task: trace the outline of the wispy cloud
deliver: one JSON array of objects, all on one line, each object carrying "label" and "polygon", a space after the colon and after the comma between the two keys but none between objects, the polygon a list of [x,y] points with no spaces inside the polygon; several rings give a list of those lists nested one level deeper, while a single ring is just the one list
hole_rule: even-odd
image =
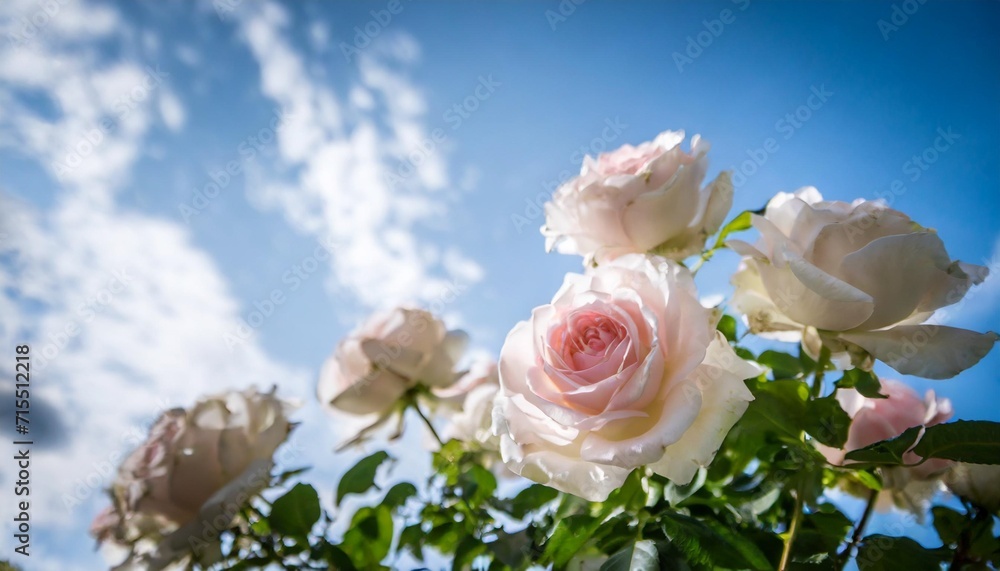
[{"label": "wispy cloud", "polygon": [[[151,129],[160,125],[174,131],[184,128],[186,112],[167,71],[146,62],[107,58],[101,50],[113,45],[126,54],[141,52],[132,43],[151,43],[148,34],[137,34],[114,9],[81,2],[55,3],[60,9],[32,29],[23,26],[43,4],[28,1],[0,3],[0,35],[25,39],[0,46],[0,146],[33,160],[50,175],[55,198],[43,208],[15,197],[30,195],[35,189],[14,187],[0,188],[0,347],[30,344],[36,416],[46,410],[63,428],[60,442],[39,440],[33,453],[32,522],[48,530],[67,529],[84,543],[87,523],[105,499],[102,491],[120,460],[145,433],[145,424],[164,408],[188,405],[199,395],[237,386],[281,384],[284,393],[306,397],[312,390],[307,374],[271,359],[255,342],[241,344],[234,352],[219,342],[239,317],[240,306],[212,258],[193,244],[187,226],[130,209],[117,201]],[[53,554],[49,545],[32,552],[38,569],[93,568],[76,554]],[[11,534],[3,533],[0,551],[11,552]],[[0,473],[0,486],[9,487],[11,475]]]},{"label": "wispy cloud", "polygon": [[337,88],[310,75],[305,57],[288,40],[291,24],[289,13],[274,3],[239,9],[239,32],[260,65],[262,92],[289,113],[289,119],[278,134],[280,156],[269,176],[249,190],[252,202],[263,208],[276,209],[300,232],[333,239],[340,245],[335,254],[331,284],[334,291],[347,291],[366,306],[374,307],[405,300],[425,302],[439,298],[454,280],[477,281],[483,273],[479,265],[457,250],[446,251],[419,235],[420,226],[446,215],[447,204],[443,190],[451,185],[447,163],[440,148],[425,153],[420,146],[430,138],[425,119],[428,103],[406,73],[420,59],[419,45],[407,34],[386,34],[357,58],[357,80]]}]

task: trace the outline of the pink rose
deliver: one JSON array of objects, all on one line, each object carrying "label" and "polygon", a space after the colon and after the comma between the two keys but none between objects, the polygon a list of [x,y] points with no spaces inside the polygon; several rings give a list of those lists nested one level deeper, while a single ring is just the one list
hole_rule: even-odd
[{"label": "pink rose", "polygon": [[[818,444],[817,447],[831,464],[844,466],[846,453],[899,435],[909,428],[920,426],[932,426],[949,420],[954,414],[949,398],[935,398],[934,391],[929,390],[923,399],[909,386],[894,380],[883,380],[881,393],[889,397],[884,399],[876,399],[864,397],[854,389],[841,389],[837,391],[837,400],[852,419],[847,441],[841,450]],[[888,492],[886,499],[891,499],[898,505],[920,511],[919,506],[926,501],[939,485],[935,480],[954,463],[943,459],[930,459],[915,467],[896,467],[882,470],[884,490]],[[919,463],[922,458],[910,450],[903,457],[907,464]],[[887,502],[880,498],[880,504],[884,506]]]},{"label": "pink rose", "polygon": [[682,267],[659,257],[627,254],[584,275],[569,274],[551,303],[534,309],[530,320],[519,322],[509,334],[501,351],[499,367],[501,389],[493,413],[493,431],[500,436],[501,455],[510,470],[530,479],[594,501],[604,500],[635,467],[646,466],[679,484],[688,483],[699,468],[709,463],[734,422],[742,415],[752,397],[742,380],[759,374],[759,369],[736,356],[727,342],[712,327],[710,311],[700,306],[690,273]]},{"label": "pink rose", "polygon": [[[881,393],[889,397],[882,399],[864,397],[854,389],[841,389],[837,391],[837,400],[852,419],[847,442],[842,450],[821,447],[825,457],[833,464],[843,465],[846,452],[856,450],[877,442],[893,438],[910,428],[920,426],[932,426],[949,420],[954,414],[949,398],[935,398],[934,391],[929,390],[923,399],[909,386],[894,380],[883,380]],[[946,460],[933,459],[911,469],[912,474],[924,478],[943,471],[951,464]],[[914,452],[907,452],[903,459],[908,463],[915,463],[921,460]]]},{"label": "pink rose", "polygon": [[728,173],[723,173],[704,189],[701,184],[706,174],[709,145],[696,135],[691,139],[691,153],[686,153],[680,146],[684,139],[683,131],[666,131],[653,140],[635,147],[628,145],[594,158],[586,156],[580,175],[563,184],[545,206],[546,223],[542,230],[549,251],[556,248],[560,253],[584,255],[589,260],[603,262],[627,253],[643,253],[654,249],[659,254],[679,261],[702,250],[707,237],[718,230],[732,204],[733,190]]},{"label": "pink rose", "polygon": [[320,402],[352,414],[387,413],[409,389],[419,384],[431,387],[445,387],[455,382],[459,376],[454,367],[467,345],[467,336],[462,331],[448,331],[443,323],[425,310],[399,307],[386,312],[374,314],[362,325],[339,343],[334,354],[325,363],[321,372],[317,390]]}]

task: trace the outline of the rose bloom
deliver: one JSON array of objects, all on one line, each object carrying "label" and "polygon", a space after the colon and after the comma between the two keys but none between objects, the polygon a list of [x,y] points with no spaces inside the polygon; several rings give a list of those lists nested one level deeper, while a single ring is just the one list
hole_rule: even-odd
[{"label": "rose bloom", "polygon": [[[954,414],[949,398],[936,398],[934,391],[927,391],[923,399],[909,386],[894,380],[881,380],[881,393],[889,398],[882,399],[865,397],[853,389],[841,389],[837,391],[837,400],[852,419],[847,441],[841,450],[820,444],[816,446],[831,464],[844,465],[846,452],[863,448],[869,445],[898,436],[908,429],[919,426],[932,426],[949,420]],[[878,499],[884,507],[889,499],[902,507],[907,507],[919,512],[919,508],[938,487],[937,479],[952,465],[952,461],[941,459],[930,459],[915,467],[894,467],[882,470],[885,496]],[[910,450],[902,457],[907,464],[919,463],[922,458]]]},{"label": "rose bloom", "polygon": [[872,355],[902,373],[935,379],[948,378],[975,364],[990,351],[998,336],[949,327],[923,324],[935,310],[958,302],[972,285],[981,283],[988,273],[987,268],[951,260],[935,230],[924,228],[880,201],[857,201],[853,204],[823,200],[816,188],[806,187],[793,194],[780,193],[770,201],[763,216],[753,215],[753,224],[762,236],[755,246],[735,239],[728,244],[746,257],[740,270],[734,276],[734,306],[745,315],[752,332],[785,340],[802,339],[804,348],[815,357],[823,343],[838,357],[837,364],[845,367],[850,357],[856,366],[870,368]]},{"label": "rose bloom", "polygon": [[147,440],[124,461],[111,488],[113,506],[101,512],[92,524],[91,532],[99,541],[133,545],[141,541],[151,541],[155,547],[143,553],[133,552],[130,563],[149,569],[160,569],[190,553],[192,549],[214,543],[221,531],[228,529],[238,512],[257,493],[269,484],[274,452],[285,440],[293,427],[286,416],[292,406],[269,393],[260,393],[251,388],[202,398],[189,410],[177,408],[164,412],[151,428]]},{"label": "rose bloom", "polygon": [[690,154],[681,148],[684,131],[666,131],[652,141],[635,146],[625,145],[612,152],[600,154],[597,158],[585,157],[580,175],[562,185],[545,206],[546,222],[542,230],[548,250],[557,249],[560,253],[584,255],[588,262],[603,262],[628,253],[642,253],[650,250],[672,259],[680,260],[701,251],[707,237],[718,230],[732,205],[733,189],[728,173],[722,173],[705,188],[700,187],[707,171],[707,155],[710,145],[696,135],[692,137]]},{"label": "rose bloom", "polygon": [[699,468],[708,464],[753,397],[742,380],[759,374],[760,368],[740,359],[713,326],[711,312],[700,305],[689,271],[663,258],[627,254],[584,275],[569,274],[551,303],[534,309],[530,320],[518,323],[507,337],[500,354],[499,369],[501,390],[494,407],[493,431],[500,436],[501,455],[510,470],[526,478],[593,501],[603,501],[636,467],[645,466],[681,485],[689,482]]},{"label": "rose bloom", "polygon": [[1000,466],[964,463],[957,463],[945,476],[945,483],[952,492],[977,504],[986,508],[995,514],[1000,508]]},{"label": "rose bloom", "polygon": [[448,331],[442,322],[425,310],[399,307],[370,317],[366,322],[339,343],[334,353],[326,362],[321,371],[317,391],[322,403],[352,414],[387,413],[408,390],[419,384],[431,387],[445,387],[455,382],[459,376],[454,367],[467,345],[467,336],[462,331]]},{"label": "rose bloom", "polygon": [[442,434],[445,440],[455,439],[470,443],[475,443],[487,450],[497,450],[499,440],[491,432],[492,411],[494,399],[500,388],[496,362],[478,362],[460,380],[450,387],[435,392],[447,413],[449,423]]}]

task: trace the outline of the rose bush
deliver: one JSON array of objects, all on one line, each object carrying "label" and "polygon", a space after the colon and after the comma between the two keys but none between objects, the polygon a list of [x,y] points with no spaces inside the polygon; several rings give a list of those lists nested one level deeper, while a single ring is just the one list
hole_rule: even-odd
[{"label": "rose bush", "polygon": [[696,135],[692,138],[690,154],[681,148],[684,131],[665,131],[652,141],[635,146],[625,145],[614,151],[585,159],[580,174],[562,185],[545,206],[546,223],[542,229],[548,251],[555,249],[561,253],[583,255],[589,261],[603,262],[628,253],[640,253],[655,249],[660,255],[679,260],[700,252],[707,237],[717,231],[732,205],[733,187],[728,173],[722,173],[705,188],[700,187],[707,171],[707,155],[710,145]]},{"label": "rose bush", "polygon": [[445,387],[455,382],[459,376],[454,367],[467,346],[467,335],[460,331],[448,331],[443,322],[424,310],[400,307],[375,314],[339,343],[334,353],[322,367],[317,389],[320,401],[329,406],[354,414],[387,413],[407,391],[419,384],[429,387]]},{"label": "rose bush", "polygon": [[709,464],[726,434],[753,399],[742,379],[758,375],[759,369],[736,356],[725,339],[714,331],[710,312],[699,304],[690,273],[685,269],[662,258],[630,254],[583,275],[569,274],[551,303],[534,309],[530,320],[518,323],[505,339],[499,363],[501,389],[494,412],[494,432],[500,436],[502,458],[513,472],[535,481],[597,502],[606,498],[635,467],[645,466],[681,485],[690,481],[699,467]]},{"label": "rose bush", "polygon": [[252,388],[202,398],[190,409],[174,409],[164,412],[151,428],[148,439],[124,461],[111,488],[112,506],[97,516],[91,531],[97,540],[136,546],[149,541],[155,547],[151,550],[135,550],[126,565],[138,565],[142,568],[159,569],[195,548],[213,544],[251,497],[269,485],[274,451],[285,441],[293,427],[287,416],[292,406],[269,393],[260,393]]},{"label": "rose bush", "polygon": [[751,220],[762,236],[755,246],[733,239],[728,244],[746,257],[740,271],[733,276],[735,308],[746,316],[751,332],[786,340],[800,338],[804,332],[803,346],[816,356],[820,342],[840,357],[841,365],[850,356],[856,365],[870,367],[869,355],[883,361],[900,372],[934,379],[949,378],[978,362],[991,349],[998,337],[994,332],[983,334],[951,327],[923,324],[936,310],[959,301],[970,287],[983,281],[988,272],[987,268],[951,260],[936,232],[912,222],[909,217],[876,201],[824,201],[816,188],[806,187],[793,194],[780,193],[770,201],[763,216],[754,215]]}]

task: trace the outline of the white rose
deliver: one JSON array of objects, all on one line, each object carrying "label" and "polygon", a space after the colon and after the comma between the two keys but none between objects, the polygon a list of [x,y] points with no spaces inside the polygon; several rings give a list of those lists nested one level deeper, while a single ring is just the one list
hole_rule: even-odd
[{"label": "white rose", "polygon": [[603,501],[635,467],[647,466],[678,484],[687,484],[699,468],[710,462],[730,429],[753,398],[742,380],[759,374],[759,368],[740,359],[712,326],[711,312],[700,305],[689,271],[662,258],[628,254],[583,275],[569,274],[551,303],[534,309],[530,320],[518,323],[504,341],[499,364],[501,391],[495,402],[493,429],[500,437],[501,456],[510,470],[527,478],[593,501]]},{"label": "white rose", "polygon": [[814,355],[822,342],[836,354],[852,357],[856,365],[869,367],[868,354],[887,363],[899,372],[935,379],[948,378],[977,363],[992,347],[999,336],[992,332],[983,334],[957,328],[923,324],[937,309],[958,302],[970,287],[983,281],[988,273],[986,268],[951,260],[937,234],[878,201],[849,203],[823,200],[816,188],[806,187],[793,194],[779,193],[768,205],[764,216],[753,215],[753,224],[762,236],[755,246],[734,239],[729,245],[746,257],[740,271],[733,278],[735,307],[745,315],[752,332],[789,340],[806,335],[802,345]]},{"label": "white rose", "polygon": [[448,415],[449,423],[443,433],[445,440],[454,439],[477,444],[488,450],[498,450],[498,439],[491,433],[492,411],[495,397],[500,387],[496,363],[476,363],[471,370],[449,389],[458,389],[459,393],[439,393],[438,396],[453,401],[448,408],[455,408],[454,412]]},{"label": "white rose", "polygon": [[462,331],[448,331],[443,323],[428,312],[420,309],[397,308],[373,315],[360,327],[340,342],[335,352],[324,364],[320,374],[317,390],[320,402],[352,414],[387,413],[409,389],[419,384],[431,387],[444,387],[454,383],[458,376],[454,369],[467,343],[467,336]]},{"label": "white rose", "polygon": [[1000,509],[1000,466],[978,464],[958,463],[945,475],[945,483],[951,491],[980,505],[995,513]]},{"label": "white rose", "polygon": [[666,131],[653,140],[635,147],[628,145],[595,158],[585,157],[580,175],[563,184],[545,206],[546,223],[542,230],[548,250],[557,249],[560,253],[584,255],[588,261],[603,262],[628,253],[642,253],[651,250],[672,259],[680,260],[701,251],[707,237],[717,231],[732,205],[733,189],[728,173],[723,173],[705,188],[700,188],[707,171],[707,155],[710,145],[695,135],[691,141],[691,153],[686,153],[680,146],[684,139],[684,131]]},{"label": "white rose", "polygon": [[260,393],[252,388],[202,398],[190,410],[174,409],[164,412],[152,427],[147,440],[124,461],[111,488],[113,507],[98,514],[91,531],[99,541],[132,544],[151,540],[156,547],[151,551],[133,554],[143,560],[127,560],[124,568],[135,566],[148,569],[160,569],[190,553],[192,548],[212,544],[220,531],[227,529],[242,506],[269,484],[274,452],[285,440],[293,427],[286,416],[291,406],[270,393]]}]

